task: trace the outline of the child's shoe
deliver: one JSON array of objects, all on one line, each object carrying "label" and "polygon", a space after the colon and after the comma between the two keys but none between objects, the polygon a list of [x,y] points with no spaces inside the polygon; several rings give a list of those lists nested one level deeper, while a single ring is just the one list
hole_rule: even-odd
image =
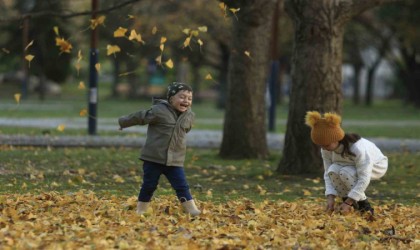
[{"label": "child's shoe", "polygon": [[188,201],[184,201],[186,202],[181,203],[185,211],[193,216],[196,216],[200,214],[201,212],[197,207],[193,199]]},{"label": "child's shoe", "polygon": [[366,198],[365,200],[359,201],[357,202],[358,206],[358,210],[362,213],[367,212],[371,212],[372,216],[374,214],[374,210]]},{"label": "child's shoe", "polygon": [[150,204],[150,202],[143,202],[139,201],[137,204],[137,208],[136,213],[140,215],[144,214],[144,212],[145,214]]}]

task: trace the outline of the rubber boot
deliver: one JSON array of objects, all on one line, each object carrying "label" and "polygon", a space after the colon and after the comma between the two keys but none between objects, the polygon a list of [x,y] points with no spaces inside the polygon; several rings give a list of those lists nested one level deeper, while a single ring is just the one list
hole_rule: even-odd
[{"label": "rubber boot", "polygon": [[196,216],[200,214],[201,212],[197,207],[193,199],[188,201],[184,201],[186,202],[181,203],[185,211],[193,216]]},{"label": "rubber boot", "polygon": [[143,202],[139,201],[137,204],[137,208],[136,213],[140,215],[146,213],[148,208],[150,204],[150,202]]},{"label": "rubber boot", "polygon": [[371,212],[372,216],[374,214],[374,210],[366,198],[365,200],[361,201],[359,201],[357,202],[358,206],[358,210],[362,213],[367,212]]}]

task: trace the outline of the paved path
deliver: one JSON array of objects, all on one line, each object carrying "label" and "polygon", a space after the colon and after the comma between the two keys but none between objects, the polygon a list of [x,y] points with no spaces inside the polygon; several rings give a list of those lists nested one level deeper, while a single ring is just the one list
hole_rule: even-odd
[{"label": "paved path", "polygon": [[[140,147],[144,145],[145,137],[141,136],[131,137],[124,133],[133,131],[144,134],[147,128],[144,126],[137,126],[134,128],[130,128],[121,132],[122,136],[69,136],[35,135],[10,135],[0,134],[0,145],[31,146],[42,146],[65,147],[79,146],[94,147]],[[72,119],[54,119],[10,119],[0,118],[0,126],[14,126],[35,127],[49,129],[55,129],[61,124],[65,124],[66,128],[86,128],[87,120],[82,118]],[[188,135],[188,147],[205,148],[219,148],[222,140],[222,132],[213,130],[201,130],[193,129]],[[383,151],[397,151],[420,152],[420,140],[400,139],[374,138],[368,138],[378,145]],[[284,135],[276,133],[267,133],[267,140],[269,148],[273,150],[282,150],[284,142]],[[117,131],[116,119],[103,119],[98,122],[98,131]],[[217,123],[221,120],[210,120],[201,120],[202,123]],[[400,126],[409,125],[406,123],[396,123],[393,125]],[[409,121],[409,123],[417,124],[420,121]],[[369,121],[368,124],[376,124],[376,121]],[[382,125],[386,124],[381,120]]]}]

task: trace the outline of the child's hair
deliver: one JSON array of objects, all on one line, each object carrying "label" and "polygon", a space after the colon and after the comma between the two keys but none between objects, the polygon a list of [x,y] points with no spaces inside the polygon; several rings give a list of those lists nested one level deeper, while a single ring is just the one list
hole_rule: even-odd
[{"label": "child's hair", "polygon": [[350,149],[351,144],[352,144],[358,141],[361,137],[360,135],[353,133],[345,133],[344,138],[338,142],[343,145],[343,150],[341,154],[342,157],[349,156],[355,156],[355,155]]}]

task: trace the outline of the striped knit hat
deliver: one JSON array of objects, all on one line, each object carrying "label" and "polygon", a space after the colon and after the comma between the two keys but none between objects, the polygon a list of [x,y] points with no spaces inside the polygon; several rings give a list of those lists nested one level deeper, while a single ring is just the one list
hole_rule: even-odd
[{"label": "striped knit hat", "polygon": [[320,113],[316,111],[308,111],[305,117],[305,122],[311,129],[311,138],[314,143],[318,145],[328,145],[334,142],[337,142],[343,139],[345,134],[343,130],[340,125],[341,123],[341,117],[334,113],[325,113],[323,118]]}]

